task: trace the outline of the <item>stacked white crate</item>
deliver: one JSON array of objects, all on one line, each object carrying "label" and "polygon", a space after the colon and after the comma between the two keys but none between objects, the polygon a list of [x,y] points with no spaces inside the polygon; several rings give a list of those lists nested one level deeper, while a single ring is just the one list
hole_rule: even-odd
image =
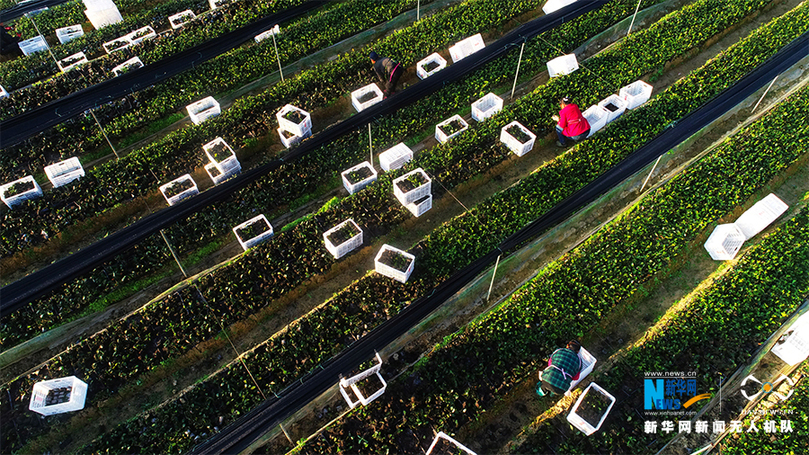
[{"label": "stacked white crate", "polygon": [[[313,126],[310,113],[290,104],[286,104],[276,115],[279,126],[277,130],[281,139],[283,144],[288,148],[298,143],[304,138],[311,136]],[[286,118],[285,115],[294,111],[299,113],[305,118],[297,123]],[[287,137],[284,132],[288,133],[292,136]]]},{"label": "stacked white crate", "polygon": [[[431,180],[422,168],[418,168],[397,178],[393,182],[394,194],[401,204],[411,212],[414,216],[418,217],[432,208]],[[421,185],[406,192],[399,187],[398,183],[403,181],[412,175],[421,175],[425,182]]]},{"label": "stacked white crate", "polygon": [[85,175],[85,172],[78,158],[76,157],[72,157],[68,159],[45,167],[45,171],[54,188],[63,186]]},{"label": "stacked white crate", "polygon": [[[386,389],[387,384],[380,372],[382,361],[378,353],[375,355],[379,363],[350,378],[341,378],[339,382],[340,391],[347,403],[352,409],[359,404],[366,406],[384,393]],[[356,384],[361,381],[374,374],[377,376],[382,385],[382,387],[366,398],[359,389]],[[351,392],[356,395],[357,400],[351,399]]]},{"label": "stacked white crate", "polygon": [[84,33],[81,24],[76,24],[78,25],[73,25],[56,29],[55,32],[58,39],[61,44],[64,44],[74,39],[84,35]]},{"label": "stacked white crate", "polygon": [[[231,147],[220,137],[218,137],[203,146],[203,148],[210,162],[204,167],[216,185],[237,174],[241,171],[240,163]],[[218,146],[222,146],[229,152],[230,156],[222,160],[217,161],[214,155],[214,149]],[[214,168],[219,171],[214,173]]]}]

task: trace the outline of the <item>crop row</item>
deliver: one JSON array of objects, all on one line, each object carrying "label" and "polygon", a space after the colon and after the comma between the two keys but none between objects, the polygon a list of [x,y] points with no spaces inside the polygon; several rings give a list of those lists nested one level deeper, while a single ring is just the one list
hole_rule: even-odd
[{"label": "crop row", "polygon": [[[263,182],[240,192],[234,199],[241,202],[223,204],[215,210],[199,213],[167,231],[171,244],[182,254],[193,251],[194,247],[214,237],[229,233],[231,227],[252,216],[255,207],[271,206],[289,193],[275,193],[280,189]],[[376,138],[389,142],[400,136],[415,134],[425,121],[438,121],[434,112],[445,112],[462,108],[463,100],[489,89],[489,84],[508,78],[508,69],[494,64],[485,70],[475,73],[464,85],[454,85],[409,108],[398,110],[395,119],[383,119],[384,128],[379,128],[384,134],[375,134]],[[486,134],[470,145],[465,145],[460,153],[453,152],[454,147],[446,146],[436,149],[436,153],[455,157],[450,159],[434,160],[427,169],[441,175],[443,180],[453,186],[484,170],[488,169],[510,156],[501,146],[493,149],[489,146],[496,141],[497,128],[487,127]],[[360,199],[350,198],[336,213],[353,213],[356,220],[373,225],[374,233],[384,233],[403,220],[404,210],[391,210],[389,191],[376,189]],[[610,4],[600,11],[582,18],[544,38],[553,43],[565,42],[574,47],[632,10],[631,1],[622,1]],[[71,284],[55,291],[49,296],[33,303],[30,308],[59,308],[54,313],[68,317],[83,309],[87,298],[77,299],[72,296],[99,296],[121,282],[88,288],[82,283]],[[15,333],[14,339],[21,339],[59,322],[51,319],[42,320],[42,326],[32,317],[37,311],[33,310],[7,320],[7,334]],[[309,259],[313,263],[299,269],[291,283],[291,287],[331,266],[332,261],[327,255]],[[328,146],[330,150],[346,152],[345,163],[353,163],[365,154],[360,141],[353,138]],[[302,250],[322,251],[319,232],[330,227],[327,223],[319,223],[316,230],[307,226],[298,248]],[[320,167],[318,162],[311,162],[295,170],[296,165],[289,165],[292,175],[317,175],[321,173],[334,173],[333,169]],[[382,188],[393,178],[384,176],[377,187]],[[451,162],[457,161],[475,165],[457,166]],[[284,286],[277,291],[284,293],[288,287]],[[573,35],[572,30],[577,30],[580,36]],[[332,217],[331,222],[343,221]],[[91,275],[97,275],[103,272],[97,271]],[[547,49],[544,42],[539,45]],[[536,111],[535,116],[544,115]],[[93,280],[100,284],[104,280]],[[581,24],[591,24],[588,28]]]},{"label": "crop row", "polygon": [[[393,314],[402,304],[420,295],[426,287],[434,286],[441,278],[426,266],[419,266],[407,285],[395,283],[384,285],[383,293],[377,293],[386,281],[378,276],[372,275],[359,281],[327,303],[291,326],[290,331],[281,334],[260,347],[256,359],[250,353],[244,360],[264,391],[278,391],[301,374],[301,367],[309,371],[342,347],[342,343],[369,330],[385,318],[384,313]],[[94,450],[104,447],[111,451],[119,450],[127,444],[140,445],[157,438],[152,429],[164,431],[171,425],[180,433],[188,428],[191,439],[194,434],[210,433],[216,425],[216,416],[235,416],[247,410],[254,401],[248,397],[255,392],[251,384],[244,384],[242,371],[234,365],[189,391],[184,397],[184,401],[173,401],[132,421],[124,428],[108,433]],[[201,280],[198,284],[209,303],[239,297],[243,300],[251,298],[261,285],[253,280],[253,288],[234,286],[232,282],[219,284],[217,288]],[[442,256],[446,251],[424,242],[414,249],[420,260]],[[492,206],[491,211],[503,206],[503,212],[495,213],[501,218],[508,218],[514,212],[513,208],[522,195],[516,190],[507,192],[512,196],[512,204]],[[335,345],[322,349],[319,336],[317,342],[312,343],[312,331],[316,332],[329,330],[323,339],[334,340]],[[249,268],[242,273],[249,279],[267,279],[262,271]],[[471,251],[469,256],[456,261],[456,266],[461,267],[476,258]],[[222,396],[234,398],[229,404],[246,402],[236,408],[223,405]],[[184,403],[195,402],[195,412],[191,415],[184,408]],[[332,319],[330,315],[340,311],[348,313],[350,317]],[[524,192],[531,187],[530,182],[520,186]],[[682,95],[674,92],[672,98]],[[167,437],[172,440],[177,434]],[[125,441],[124,446],[117,446]]]},{"label": "crop row", "polygon": [[[103,109],[98,114],[101,122],[112,121],[113,125],[104,128],[112,140],[124,137],[140,126],[182,109],[190,103],[208,95],[227,92],[275,71],[276,66],[266,64],[277,59],[271,41],[242,46],[128,97],[133,103],[127,103],[129,110],[116,109],[114,105]],[[375,24],[388,21],[414,5],[412,0],[401,0],[386,3],[386,8],[369,7],[367,0],[356,0],[348,2],[341,2],[331,8],[284,26],[283,32],[277,38],[280,59],[283,65],[322,49]],[[93,141],[96,134],[100,140],[102,135],[91,118],[83,116],[55,127],[61,140],[55,140],[53,131],[45,132],[9,149],[9,153],[2,163],[6,166],[0,175],[9,181],[31,173],[31,166],[37,168],[48,164],[55,157],[65,158],[81,153],[81,149],[91,150],[101,144]],[[65,148],[67,139],[79,142]]]},{"label": "crop row", "polygon": [[[607,390],[622,396],[628,390],[635,391],[617,402],[609,417],[611,422],[621,422],[604,427],[589,438],[576,431],[564,431],[568,424],[561,418],[541,427],[517,449],[517,453],[531,453],[536,450],[545,451],[547,447],[561,453],[595,453],[606,450],[612,453],[646,453],[657,451],[674,433],[657,432],[645,433],[643,421],[635,419],[637,409],[643,409],[643,383],[645,371],[696,371],[699,392],[714,390],[718,371],[728,378],[754,354],[757,349],[809,295],[809,211],[805,207],[803,212],[773,232],[760,244],[750,249],[742,259],[690,302],[687,308],[676,313],[638,345],[631,348],[607,371],[599,371],[594,380]],[[759,449],[745,453],[765,453]],[[565,434],[565,439],[559,442],[559,434]],[[789,453],[785,450],[766,453]]]},{"label": "crop row", "polygon": [[[363,78],[370,79],[370,68],[366,50],[352,52],[323,67],[277,84],[258,96],[242,98],[219,116],[195,127],[184,128],[127,155],[118,161],[106,163],[91,170],[80,180],[46,193],[44,197],[2,213],[3,255],[9,255],[24,248],[25,244],[18,244],[15,233],[24,229],[37,232],[43,229],[53,235],[67,225],[96,215],[120,203],[155,191],[159,182],[171,180],[202,164],[201,145],[220,135],[236,148],[241,147],[247,140],[274,129],[275,121],[273,113],[289,102],[311,111],[309,99],[316,96],[324,100],[344,95],[344,89],[359,86]],[[501,0],[478,0],[447,9],[440,15],[435,15],[387,38],[377,47],[381,53],[392,47],[386,43],[397,43],[402,50],[406,42],[424,40],[424,48],[433,49],[435,40],[445,44],[453,38],[449,28],[461,33],[503,23],[517,15],[534,8],[540,3],[536,0],[516,2]],[[333,152],[323,148],[310,157],[328,169],[318,173],[302,172],[291,175],[307,176],[304,183],[321,184],[315,180],[350,163],[341,158],[332,158]],[[294,194],[305,194],[300,186],[294,189]],[[284,178],[274,179],[280,184]]]},{"label": "crop row", "polygon": [[[412,441],[427,442],[432,438],[430,427],[452,433],[489,409],[521,380],[539,368],[543,358],[570,339],[579,338],[596,326],[618,303],[627,301],[646,285],[653,285],[652,278],[667,273],[710,224],[748,199],[807,152],[804,145],[809,137],[809,121],[805,118],[796,121],[794,116],[809,113],[809,90],[803,90],[771,111],[767,116],[722,144],[713,155],[705,158],[641,200],[630,211],[589,238],[583,244],[539,272],[538,276],[497,308],[476,320],[434,349],[407,378],[388,388],[384,399],[353,413],[304,447],[303,453],[393,452],[418,452]],[[806,213],[791,224],[798,244],[778,243],[776,255],[783,261],[783,269],[761,264],[763,268],[797,277],[778,286],[789,298],[778,303],[769,320],[769,332],[787,306],[794,309],[797,299],[809,292],[807,245],[808,230]],[[741,336],[765,325],[768,319],[756,320],[757,305],[749,305],[749,316],[727,321],[720,319],[722,331],[711,332],[716,338]],[[698,349],[698,342],[683,352],[682,346],[661,344],[661,356],[645,357],[648,363],[660,365],[684,352],[694,355],[701,350],[705,362],[717,352]],[[714,371],[701,369],[708,365],[687,359],[689,367],[709,375]],[[749,355],[743,348],[730,357],[735,363]],[[607,445],[611,451],[627,439],[625,435]],[[749,288],[730,285],[738,293],[746,293]],[[635,453],[647,443],[628,449],[626,453]],[[717,318],[702,321],[708,328]],[[583,447],[578,453],[597,453]],[[637,423],[623,423],[636,429]],[[404,437],[410,431],[418,437]],[[403,417],[409,425],[401,426]],[[703,332],[687,332],[695,336]]]},{"label": "crop row", "polygon": [[762,417],[752,414],[742,422],[745,430],[749,429],[754,420],[758,418],[757,427],[759,432],[746,432],[739,434],[730,434],[721,444],[722,453],[729,455],[742,455],[756,453],[782,454],[803,452],[809,445],[809,363],[805,363],[800,369],[801,378],[793,389],[792,395],[788,400],[780,402],[770,410],[781,414],[776,414],[777,420],[791,420],[792,433],[774,435],[763,430],[761,420],[769,420],[773,418],[769,416]]}]

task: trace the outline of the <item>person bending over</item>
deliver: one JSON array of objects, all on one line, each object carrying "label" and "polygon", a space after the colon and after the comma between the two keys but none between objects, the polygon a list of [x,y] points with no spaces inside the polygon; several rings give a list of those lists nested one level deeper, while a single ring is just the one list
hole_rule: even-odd
[{"label": "person bending over", "polygon": [[379,56],[376,52],[372,51],[369,56],[372,62],[375,73],[384,86],[383,94],[385,98],[389,97],[395,92],[399,79],[404,71],[404,68],[397,62],[388,57]]},{"label": "person bending over", "polygon": [[556,144],[559,147],[566,147],[566,138],[577,142],[587,137],[590,131],[590,126],[587,120],[583,116],[579,108],[576,104],[572,103],[569,97],[565,97],[560,100],[560,115],[551,117],[557,122],[556,129],[558,140]]},{"label": "person bending over", "polygon": [[548,367],[539,373],[539,382],[537,386],[536,393],[540,396],[544,396],[548,394],[557,394],[564,395],[570,388],[571,382],[579,379],[582,366],[582,362],[578,355],[581,345],[579,342],[574,340],[567,343],[566,348],[560,348],[553,352],[548,361]]}]

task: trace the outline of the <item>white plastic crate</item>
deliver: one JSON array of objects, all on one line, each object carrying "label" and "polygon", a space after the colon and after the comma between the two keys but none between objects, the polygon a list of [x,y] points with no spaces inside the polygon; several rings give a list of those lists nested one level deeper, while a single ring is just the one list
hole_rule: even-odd
[{"label": "white plastic crate", "polygon": [[87,58],[84,52],[80,51],[65,58],[59,61],[58,64],[59,67],[62,72],[66,72],[72,69],[88,62]]},{"label": "white plastic crate", "polygon": [[85,14],[96,30],[100,29],[109,25],[115,24],[124,21],[117,7],[112,8],[97,10],[86,10]]},{"label": "white plastic crate", "polygon": [[772,353],[780,358],[790,366],[794,366],[806,359],[809,355],[809,312],[798,318],[782,336],[776,343],[772,349]]},{"label": "white plastic crate", "polygon": [[[387,244],[384,244],[375,257],[375,271],[383,275],[394,279],[403,283],[406,283],[413,271],[415,262],[415,256],[404,251],[398,249]],[[409,261],[409,265],[403,270],[397,269],[387,264],[380,262],[380,258],[388,251],[399,254]]]},{"label": "white plastic crate", "polygon": [[[431,180],[424,170],[420,167],[393,180],[393,186],[394,194],[403,205],[406,204],[415,202],[430,194],[431,194]],[[408,191],[403,190],[399,185],[400,182],[403,182],[410,177],[416,175],[421,176],[425,183]]]},{"label": "white plastic crate", "polygon": [[[33,411],[46,416],[80,410],[84,408],[87,394],[87,384],[74,376],[69,376],[61,378],[48,380],[37,383],[34,385],[29,405],[29,410]],[[54,403],[49,401],[57,401]]]},{"label": "white plastic crate", "polygon": [[454,63],[456,63],[466,57],[484,48],[485,44],[480,33],[479,33],[458,42],[453,46],[449,48],[450,55]]},{"label": "white plastic crate", "polygon": [[78,158],[76,157],[72,157],[68,159],[45,167],[45,172],[52,184],[54,188],[63,186],[85,175],[85,172]]},{"label": "white plastic crate", "polygon": [[189,9],[168,17],[172,29],[178,29],[188,22],[196,18],[195,12]]},{"label": "white plastic crate", "polygon": [[582,347],[579,351],[578,356],[582,363],[582,370],[581,368],[579,379],[571,382],[568,392],[565,393],[565,396],[570,395],[570,391],[572,391],[584,378],[592,372],[597,361],[595,357],[585,349]]},{"label": "white plastic crate", "polygon": [[145,40],[153,38],[157,36],[155,30],[150,26],[146,26],[133,31],[125,36],[134,44],[137,44]]},{"label": "white plastic crate", "polygon": [[575,54],[567,54],[556,58],[547,62],[548,73],[551,78],[569,74],[579,69],[579,66]]},{"label": "white plastic crate", "polygon": [[503,99],[492,93],[488,93],[471,105],[471,115],[474,120],[481,122],[501,111],[503,107]]},{"label": "white plastic crate", "polygon": [[[187,198],[199,193],[198,187],[190,174],[186,174],[159,187],[160,191],[164,196],[170,206],[174,205]],[[179,192],[170,191],[170,189],[174,185],[183,182],[191,182],[191,187]],[[169,195],[170,192],[174,195]]]},{"label": "white plastic crate", "polygon": [[19,42],[18,46],[25,56],[28,56],[34,53],[44,51],[49,48],[47,43],[42,35],[38,35],[38,36],[25,40]]},{"label": "white plastic crate", "polygon": [[433,199],[432,194],[430,194],[422,198],[411,203],[403,204],[406,209],[411,212],[414,216],[418,217],[430,210],[432,206]]},{"label": "white plastic crate", "polygon": [[477,454],[453,438],[442,432],[438,432],[425,455],[432,455],[433,450],[441,439],[445,440],[449,443],[457,447],[457,449],[466,453],[469,455],[477,455]]},{"label": "white plastic crate", "polygon": [[207,163],[204,167],[209,176],[215,185],[217,185],[240,173],[241,169],[240,164],[238,166],[230,168],[228,171],[223,173],[216,165],[216,163]]},{"label": "white plastic crate", "polygon": [[[354,194],[375,181],[377,179],[378,173],[368,161],[365,161],[346,170],[341,173],[342,180],[345,188],[350,194]],[[353,182],[350,181],[349,176],[352,173],[362,169],[366,169],[370,172],[369,176],[359,181]]]},{"label": "white plastic crate", "polygon": [[309,131],[303,136],[299,136],[292,133],[284,130],[282,127],[277,128],[278,133],[283,145],[287,148],[289,148],[299,143],[303,139],[307,138],[311,136],[311,131]]},{"label": "white plastic crate", "polygon": [[759,233],[773,222],[788,209],[788,205],[781,200],[774,194],[771,193],[742,214],[734,223],[744,235],[746,240],[751,238]]},{"label": "white plastic crate", "polygon": [[121,64],[117,66],[112,69],[113,75],[117,77],[118,76],[142,67],[144,66],[143,62],[137,56],[127,60]]},{"label": "white plastic crate", "polygon": [[549,0],[542,8],[543,12],[547,15],[552,13],[569,5],[576,2],[578,0]]},{"label": "white plastic crate", "polygon": [[388,172],[392,170],[398,169],[408,162],[413,159],[413,152],[408,146],[401,142],[400,143],[389,149],[379,155],[380,166],[384,171]]},{"label": "white plastic crate", "polygon": [[[434,74],[443,69],[447,66],[447,62],[439,53],[434,53],[419,61],[416,65],[418,77],[422,80]],[[426,67],[432,64],[438,65],[428,71]]]},{"label": "white plastic crate", "polygon": [[[274,234],[273,228],[265,216],[266,215],[261,214],[242,223],[233,228],[233,231],[240,244],[245,251],[253,247],[267,239],[271,238]],[[261,233],[250,238],[243,239],[239,232],[243,229],[253,224],[258,222],[259,226],[266,227],[267,229]]]},{"label": "white plastic crate", "polygon": [[254,37],[255,42],[258,43],[266,39],[268,39],[279,34],[280,32],[280,27],[277,23],[274,27]]},{"label": "white plastic crate", "polygon": [[230,173],[235,168],[240,168],[240,164],[232,148],[220,137],[218,137],[202,146],[206,154],[206,155],[212,164],[214,164],[221,173],[226,174]]},{"label": "white plastic crate", "polygon": [[[0,186],[0,199],[10,208],[24,201],[42,196],[42,190],[32,175],[30,175],[14,181]],[[33,188],[28,189],[17,194],[7,196],[6,193],[12,187],[18,184],[33,184]]]},{"label": "white plastic crate", "polygon": [[[326,231],[323,236],[327,250],[337,259],[339,259],[363,244],[363,231],[351,218]],[[339,244],[335,244],[328,238],[334,233],[348,225],[352,225],[359,233]]]},{"label": "white plastic crate", "polygon": [[736,255],[740,249],[746,238],[743,232],[733,223],[718,225],[704,244],[704,246],[713,260],[732,260]]},{"label": "white plastic crate", "polygon": [[104,43],[103,42],[103,47],[106,53],[109,54],[126,48],[132,45],[132,42],[126,35]]},{"label": "white plastic crate", "polygon": [[[461,116],[456,114],[448,119],[436,125],[435,137],[440,143],[444,143],[453,138],[457,136],[463,132],[468,128],[468,124]],[[462,128],[455,132],[451,134],[447,134],[440,128],[443,126],[447,126],[452,122],[457,120],[462,124]]]},{"label": "white plastic crate", "polygon": [[617,95],[613,94],[598,103],[598,106],[604,108],[608,113],[606,122],[609,123],[615,120],[621,116],[626,109],[627,104],[625,100]]},{"label": "white plastic crate", "polygon": [[[359,404],[366,406],[384,393],[386,389],[387,384],[380,372],[382,362],[381,358],[377,352],[376,358],[379,363],[368,369],[350,378],[341,378],[339,384],[341,393],[348,404],[352,409]],[[381,387],[366,398],[357,385],[361,381],[375,374],[381,383]],[[357,400],[352,400],[350,391],[356,396]]]},{"label": "white plastic crate", "polygon": [[[595,383],[590,383],[579,398],[570,412],[567,417],[567,419],[572,425],[580,430],[584,433],[589,436],[600,428],[616,401],[614,396]],[[598,424],[594,426],[589,423],[576,413],[576,411],[584,399],[591,393],[599,393],[599,392],[608,398],[611,402],[602,416]]]},{"label": "white plastic crate", "polygon": [[607,123],[607,119],[609,116],[609,111],[606,109],[597,105],[593,105],[582,113],[583,117],[587,120],[590,127],[590,131],[587,137],[591,137],[596,132],[603,128]]},{"label": "white plastic crate", "polygon": [[7,92],[5,88],[0,85],[0,99],[4,98],[9,97],[9,93]]},{"label": "white plastic crate", "polygon": [[[383,99],[383,93],[374,82],[351,93],[352,104],[357,111],[360,112],[369,107],[382,101]],[[360,99],[370,93],[376,94],[374,97],[364,102],[360,102]]]},{"label": "white plastic crate", "polygon": [[83,29],[81,25],[77,24],[78,25],[73,25],[56,29],[55,31],[57,38],[62,45],[74,39],[84,35]]},{"label": "white plastic crate", "polygon": [[82,0],[87,10],[96,11],[108,9],[113,8],[117,8],[113,0]]},{"label": "white plastic crate", "polygon": [[[276,113],[276,117],[281,128],[298,136],[305,136],[313,127],[310,113],[290,104],[286,104],[280,111]],[[304,119],[297,123],[284,117],[291,112],[298,112]]]},{"label": "white plastic crate", "polygon": [[[533,147],[537,136],[517,121],[514,121],[504,126],[501,130],[500,140],[505,146],[518,156],[522,156],[529,152]],[[516,137],[512,136],[508,131],[513,126],[520,128],[529,138],[528,142],[522,143]]]},{"label": "white plastic crate", "polygon": [[220,115],[220,105],[214,98],[209,96],[187,106],[187,110],[192,121],[196,126],[208,119]]},{"label": "white plastic crate", "polygon": [[216,9],[226,4],[228,0],[209,0],[209,5],[211,9]]},{"label": "white plastic crate", "polygon": [[625,100],[627,104],[627,109],[634,109],[648,101],[654,88],[649,84],[641,80],[638,80],[620,89],[619,96]]}]

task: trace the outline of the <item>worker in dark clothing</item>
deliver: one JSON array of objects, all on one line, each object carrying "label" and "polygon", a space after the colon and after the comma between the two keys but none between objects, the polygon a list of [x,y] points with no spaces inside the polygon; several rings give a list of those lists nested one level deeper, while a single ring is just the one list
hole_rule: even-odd
[{"label": "worker in dark clothing", "polygon": [[0,23],[0,54],[5,55],[23,56],[18,44],[21,38],[20,33],[16,33],[16,36],[11,34],[12,29]]},{"label": "worker in dark clothing", "polygon": [[398,81],[405,69],[397,62],[388,57],[380,57],[377,53],[372,51],[369,56],[373,64],[374,71],[379,79],[384,85],[383,93],[385,98],[387,98],[395,92]]},{"label": "worker in dark clothing", "polygon": [[539,382],[537,386],[536,393],[540,396],[545,396],[547,393],[564,395],[570,388],[571,382],[579,379],[582,366],[581,360],[578,354],[582,344],[575,340],[569,342],[565,348],[560,348],[553,352],[548,361],[548,367],[539,373]]},{"label": "worker in dark clothing", "polygon": [[590,132],[590,125],[576,104],[572,103],[570,97],[564,97],[560,102],[560,115],[551,117],[557,122],[556,129],[558,140],[556,144],[559,147],[565,147],[566,143],[565,139],[568,138],[576,142],[586,138]]}]

